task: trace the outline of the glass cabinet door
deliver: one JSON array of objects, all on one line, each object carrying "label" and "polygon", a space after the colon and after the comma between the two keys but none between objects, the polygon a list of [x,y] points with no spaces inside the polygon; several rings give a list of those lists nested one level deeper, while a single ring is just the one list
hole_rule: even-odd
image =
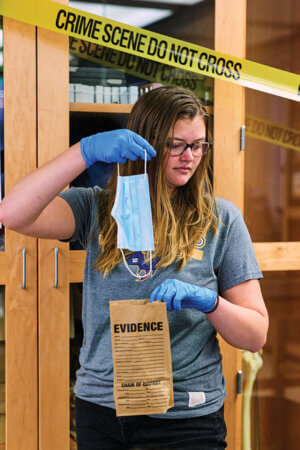
[{"label": "glass cabinet door", "polygon": [[[245,208],[245,217],[264,276],[261,284],[270,318],[270,324],[267,342],[259,357],[261,362],[256,367],[251,399],[247,398],[243,408],[243,415],[247,401],[249,410],[243,433],[243,441],[245,448],[258,448],[262,450],[278,450],[299,447],[300,390],[300,348],[299,317],[300,223],[300,103],[283,98],[247,89],[246,96]],[[247,58],[254,61],[294,73],[300,73],[299,50],[300,52],[299,13],[297,5],[293,0],[289,0],[283,4],[276,0],[268,0],[264,2],[253,0],[247,4]],[[245,383],[249,382],[251,374],[250,364],[247,360],[244,364],[246,371]]]}]

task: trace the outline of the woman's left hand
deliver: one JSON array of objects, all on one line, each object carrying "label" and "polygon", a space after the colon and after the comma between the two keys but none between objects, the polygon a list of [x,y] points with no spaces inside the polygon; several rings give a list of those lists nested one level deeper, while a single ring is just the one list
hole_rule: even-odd
[{"label": "woman's left hand", "polygon": [[165,302],[168,310],[171,311],[175,310],[179,311],[183,308],[194,308],[205,313],[209,312],[214,308],[218,293],[210,289],[194,285],[174,279],[167,279],[153,290],[150,296],[150,303],[157,301],[161,301]]}]

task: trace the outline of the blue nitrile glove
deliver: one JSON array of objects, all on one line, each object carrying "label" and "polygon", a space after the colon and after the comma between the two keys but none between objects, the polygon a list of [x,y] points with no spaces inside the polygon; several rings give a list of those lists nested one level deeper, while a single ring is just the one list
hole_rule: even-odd
[{"label": "blue nitrile glove", "polygon": [[125,129],[120,129],[111,131],[103,132],[87,137],[81,139],[80,143],[81,153],[87,167],[88,168],[96,162],[100,161],[108,163],[124,163],[128,159],[134,161],[138,159],[138,158],[145,159],[145,149],[147,152],[147,160],[149,160],[157,154],[148,141],[133,131]]},{"label": "blue nitrile glove", "polygon": [[154,289],[150,296],[150,303],[161,300],[166,303],[167,309],[170,311],[175,310],[179,311],[183,308],[194,308],[205,313],[210,312],[214,307],[217,297],[217,292],[210,289],[194,285],[174,279],[167,279]]}]

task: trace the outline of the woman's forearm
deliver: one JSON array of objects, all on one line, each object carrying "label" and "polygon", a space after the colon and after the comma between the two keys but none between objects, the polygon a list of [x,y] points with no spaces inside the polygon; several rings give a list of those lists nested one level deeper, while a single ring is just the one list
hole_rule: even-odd
[{"label": "woman's forearm", "polygon": [[55,197],[60,192],[75,178],[86,169],[86,165],[81,155],[79,142],[72,147],[19,181],[8,193],[0,204],[0,220],[6,227],[17,231],[34,222],[43,210]]},{"label": "woman's forearm", "polygon": [[259,313],[258,311],[234,304],[228,301],[221,296],[218,308],[212,313],[207,315],[213,325],[226,342],[235,347],[255,352],[262,348],[266,341],[268,326],[268,318]]}]

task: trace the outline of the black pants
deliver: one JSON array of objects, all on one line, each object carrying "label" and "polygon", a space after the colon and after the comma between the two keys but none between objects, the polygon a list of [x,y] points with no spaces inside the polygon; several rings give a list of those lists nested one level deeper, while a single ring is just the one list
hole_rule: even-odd
[{"label": "black pants", "polygon": [[76,412],[76,423],[77,445],[78,450],[127,449],[176,449],[221,450],[227,446],[225,439],[226,435],[226,426],[224,421],[223,406],[219,411],[202,417],[182,419],[160,419],[142,416],[116,417],[114,409],[108,408],[76,398],[75,404]]}]

